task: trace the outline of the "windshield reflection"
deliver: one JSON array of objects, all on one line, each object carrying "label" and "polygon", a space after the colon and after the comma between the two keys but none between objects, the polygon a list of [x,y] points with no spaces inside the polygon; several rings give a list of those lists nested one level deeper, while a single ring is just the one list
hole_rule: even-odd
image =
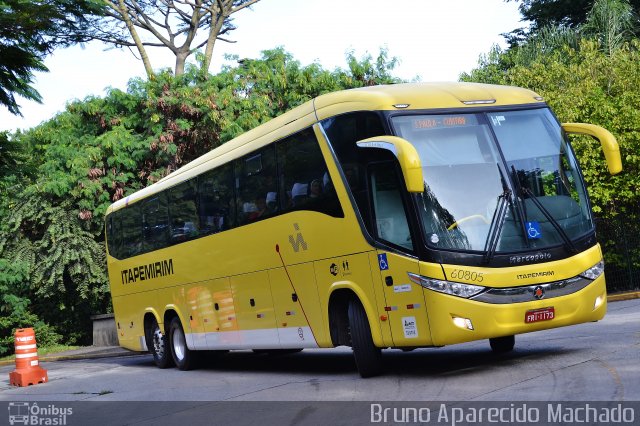
[{"label": "windshield reflection", "polygon": [[480,114],[396,116],[392,118],[395,133],[414,144],[421,158],[425,183],[425,192],[419,195],[420,213],[427,244],[440,249],[491,252],[508,252],[565,244],[572,247],[571,241],[591,230],[593,225],[587,199],[574,157],[562,136],[561,128],[548,109],[527,110]]}]

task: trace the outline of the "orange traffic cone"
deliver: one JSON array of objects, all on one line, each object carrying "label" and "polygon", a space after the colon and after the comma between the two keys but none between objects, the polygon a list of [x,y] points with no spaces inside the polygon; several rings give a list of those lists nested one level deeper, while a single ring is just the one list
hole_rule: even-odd
[{"label": "orange traffic cone", "polygon": [[40,383],[44,383],[48,381],[47,370],[42,369],[39,365],[36,340],[33,328],[27,328],[23,329],[17,329],[14,335],[16,370],[10,373],[10,384],[14,386],[28,386]]}]

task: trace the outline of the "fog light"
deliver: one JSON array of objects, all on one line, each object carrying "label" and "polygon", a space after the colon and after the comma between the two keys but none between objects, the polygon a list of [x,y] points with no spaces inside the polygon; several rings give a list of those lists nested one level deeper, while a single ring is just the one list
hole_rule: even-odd
[{"label": "fog light", "polygon": [[594,310],[598,309],[602,304],[604,300],[605,299],[601,296],[599,296],[595,299],[594,306]]},{"label": "fog light", "polygon": [[467,318],[456,317],[452,317],[453,322],[457,327],[470,330],[474,330],[471,320]]}]

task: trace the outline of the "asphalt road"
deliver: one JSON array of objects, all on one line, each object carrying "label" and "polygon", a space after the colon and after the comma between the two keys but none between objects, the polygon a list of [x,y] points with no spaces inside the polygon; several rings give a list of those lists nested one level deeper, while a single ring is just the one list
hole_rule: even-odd
[{"label": "asphalt road", "polygon": [[[408,352],[389,350],[383,353],[388,368],[383,376],[363,380],[357,373],[351,352],[347,348],[308,350],[296,354],[272,356],[244,351],[231,352],[217,359],[207,359],[198,370],[185,372],[174,369],[161,370],[155,367],[149,355],[73,361],[43,362],[42,366],[49,371],[49,383],[23,388],[9,386],[8,376],[13,367],[0,367],[0,401],[184,401],[192,404],[196,401],[540,401],[640,401],[640,299],[610,303],[608,313],[604,321],[517,336],[515,351],[505,355],[493,355],[486,341]],[[636,420],[640,423],[640,409]]]}]

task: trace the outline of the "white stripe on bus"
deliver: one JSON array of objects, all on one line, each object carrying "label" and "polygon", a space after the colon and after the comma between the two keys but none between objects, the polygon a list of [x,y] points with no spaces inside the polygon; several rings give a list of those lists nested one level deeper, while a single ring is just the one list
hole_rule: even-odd
[{"label": "white stripe on bus", "polygon": [[190,349],[208,350],[231,349],[282,349],[305,348],[317,348],[319,347],[313,336],[309,327],[297,327],[293,327],[216,332],[192,333],[185,333],[187,345]]}]

